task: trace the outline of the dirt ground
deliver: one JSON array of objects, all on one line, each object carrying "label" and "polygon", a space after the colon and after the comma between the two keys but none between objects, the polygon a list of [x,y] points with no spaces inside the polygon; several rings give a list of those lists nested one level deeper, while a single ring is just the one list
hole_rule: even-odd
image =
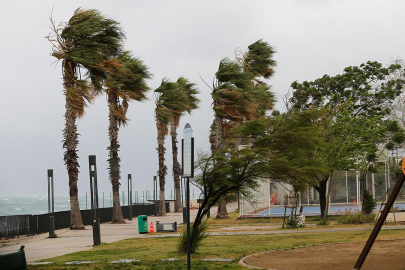
[{"label": "dirt ground", "polygon": [[[272,251],[250,256],[244,260],[245,263],[252,266],[270,269],[277,269],[281,270],[292,269],[308,270],[343,269],[352,269],[358,258],[366,242],[357,242],[355,243],[329,244],[328,245],[299,248],[290,250]],[[405,240],[387,240],[385,241],[376,241],[373,246],[368,255],[362,269],[372,270],[377,269],[392,269],[394,270],[405,269]]]}]

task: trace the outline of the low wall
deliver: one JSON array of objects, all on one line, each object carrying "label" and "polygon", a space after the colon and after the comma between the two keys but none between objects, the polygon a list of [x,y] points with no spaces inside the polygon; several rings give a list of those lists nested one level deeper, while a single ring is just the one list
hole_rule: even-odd
[{"label": "low wall", "polygon": [[[39,215],[26,215],[4,216],[0,216],[0,237],[3,238],[22,235],[45,233],[49,231],[49,214],[43,214]],[[132,217],[136,217],[140,215],[147,215],[149,216],[158,215],[158,204],[134,204],[132,207]],[[55,212],[55,230],[66,228],[70,228],[70,211],[62,211],[58,212]],[[99,209],[100,221],[101,223],[110,222],[112,221],[112,207]],[[81,210],[81,214],[84,225],[91,225],[92,216],[91,209],[86,210]],[[129,215],[129,206],[121,206],[122,212],[125,219],[128,219]],[[166,203],[166,211],[169,212],[169,203]]]},{"label": "low wall", "polygon": [[[389,212],[386,218],[386,222],[405,222],[405,212],[394,212],[396,213]],[[376,218],[377,221],[379,219],[380,213],[379,213]]]}]

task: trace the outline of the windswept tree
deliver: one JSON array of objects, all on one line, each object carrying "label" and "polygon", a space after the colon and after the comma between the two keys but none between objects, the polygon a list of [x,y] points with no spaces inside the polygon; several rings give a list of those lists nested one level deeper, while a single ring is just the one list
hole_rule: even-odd
[{"label": "windswept tree", "polygon": [[[274,95],[270,90],[270,86],[262,80],[269,79],[274,73],[274,69],[276,62],[272,59],[275,51],[268,43],[261,40],[259,40],[250,45],[245,53],[237,52],[235,61],[232,61],[227,58],[221,60],[216,76],[216,84],[212,87],[213,108],[215,115],[215,150],[221,149],[224,145],[227,132],[236,125],[241,125],[244,121],[261,118],[272,108],[275,100]],[[226,199],[222,198],[219,202],[217,214],[217,217],[224,218],[228,216],[226,206]],[[233,142],[236,148],[243,142],[243,138],[238,138]]]},{"label": "windswept tree", "polygon": [[165,199],[165,177],[167,173],[167,167],[165,164],[165,153],[166,149],[163,144],[168,133],[168,126],[173,119],[179,118],[184,112],[184,104],[186,104],[189,98],[186,91],[182,91],[177,83],[164,79],[159,87],[155,91],[155,102],[156,106],[155,111],[155,116],[157,131],[157,138],[158,146],[157,148],[159,164],[158,174],[159,178],[159,216],[166,216]]},{"label": "windswept tree", "polygon": [[130,101],[143,101],[147,99],[145,95],[149,88],[146,83],[146,80],[151,78],[147,68],[142,61],[132,56],[130,52],[126,51],[116,58],[111,60],[115,62],[115,66],[109,70],[107,81],[105,82],[109,111],[109,125],[108,132],[110,141],[110,145],[107,149],[109,152],[109,175],[112,186],[113,194],[113,217],[112,222],[121,223],[125,223],[121,209],[120,204],[119,188],[120,184],[120,158],[118,153],[120,146],[118,139],[118,134],[120,126],[125,126],[129,120],[126,115]]},{"label": "windswept tree", "polygon": [[79,206],[77,183],[78,179],[79,167],[77,151],[77,146],[79,142],[76,121],[76,119],[83,116],[85,107],[93,98],[96,91],[101,91],[103,83],[112,64],[110,59],[121,53],[122,49],[122,42],[124,35],[118,22],[106,17],[96,10],[92,9],[87,10],[79,8],[67,23],[56,26],[51,17],[52,28],[52,32],[47,38],[52,44],[52,55],[58,60],[62,61],[62,70],[64,93],[66,100],[65,127],[63,131],[63,148],[65,149],[64,158],[65,164],[67,168],[69,180],[69,188],[71,211],[71,216],[70,229],[84,229]]},{"label": "windswept tree", "polygon": [[[204,232],[205,225],[201,226],[204,218],[212,206],[216,204],[220,198],[229,193],[258,188],[264,179],[281,177],[305,181],[309,177],[323,173],[324,167],[320,165],[315,157],[317,146],[322,143],[315,120],[319,117],[320,112],[313,111],[289,113],[279,115],[274,115],[256,120],[247,121],[235,127],[225,135],[225,140],[248,137],[252,138],[252,147],[238,150],[232,145],[226,144],[221,149],[208,153],[198,153],[197,169],[201,171],[193,180],[194,184],[199,187],[204,195],[199,209],[192,225],[191,236],[191,250],[195,251],[199,240]],[[187,248],[186,238],[182,236],[179,246],[179,251],[186,252]]]},{"label": "windswept tree", "polygon": [[174,181],[176,202],[175,200],[175,212],[182,212],[182,206],[180,184],[180,180],[181,168],[179,162],[178,163],[177,130],[181,116],[186,113],[191,114],[192,110],[198,109],[198,104],[200,101],[196,96],[199,92],[194,83],[190,83],[187,79],[183,77],[179,77],[177,81],[177,87],[178,91],[182,91],[186,97],[185,103],[179,104],[181,108],[180,114],[174,112],[170,121],[170,132],[172,144],[173,170],[172,170]]},{"label": "windswept tree", "polygon": [[368,62],[358,66],[352,66],[345,68],[343,73],[335,76],[326,75],[313,81],[293,82],[291,86],[293,93],[287,103],[291,111],[303,111],[323,108],[329,112],[317,120],[318,125],[323,130],[322,134],[325,142],[324,146],[318,149],[319,156],[328,167],[328,171],[316,179],[315,189],[319,192],[321,213],[322,217],[326,217],[327,212],[327,197],[326,193],[328,180],[332,179],[333,170],[360,170],[363,195],[363,202],[369,195],[365,187],[367,172],[375,172],[375,163],[378,158],[378,146],[382,145],[387,149],[391,149],[404,141],[404,132],[395,121],[386,119],[390,112],[387,108],[402,92],[405,85],[404,77],[391,76],[399,72],[404,68],[399,64],[393,64],[385,68],[379,62]]}]

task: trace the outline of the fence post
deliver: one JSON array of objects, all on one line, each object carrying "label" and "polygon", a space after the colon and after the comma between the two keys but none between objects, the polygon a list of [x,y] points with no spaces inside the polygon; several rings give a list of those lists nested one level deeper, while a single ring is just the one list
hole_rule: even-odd
[{"label": "fence post", "polygon": [[307,185],[307,206],[311,205],[310,204],[310,188],[308,183]]},{"label": "fence post", "polygon": [[359,205],[360,196],[360,192],[359,188],[360,189],[359,177],[359,173],[360,172],[356,171],[356,193],[357,205]]},{"label": "fence post", "polygon": [[375,200],[376,197],[375,194],[375,176],[373,172],[372,174],[372,194]]}]

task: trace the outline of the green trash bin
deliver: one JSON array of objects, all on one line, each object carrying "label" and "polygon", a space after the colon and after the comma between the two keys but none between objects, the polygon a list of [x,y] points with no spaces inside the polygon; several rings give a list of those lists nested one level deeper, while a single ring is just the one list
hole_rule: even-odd
[{"label": "green trash bin", "polygon": [[141,215],[139,216],[138,217],[138,230],[140,234],[143,234],[148,233],[148,225],[147,216],[145,215]]}]

